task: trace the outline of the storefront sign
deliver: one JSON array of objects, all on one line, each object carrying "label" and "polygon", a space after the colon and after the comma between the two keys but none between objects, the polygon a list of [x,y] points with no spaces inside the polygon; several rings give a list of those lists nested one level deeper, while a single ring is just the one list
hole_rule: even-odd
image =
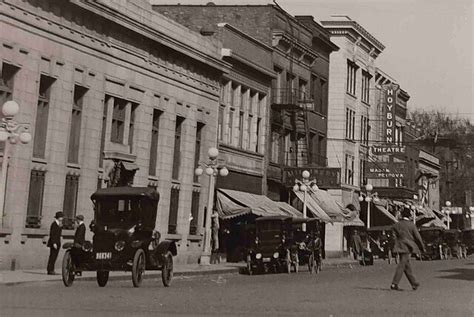
[{"label": "storefront sign", "polygon": [[387,179],[396,178],[400,179],[405,178],[406,174],[406,163],[394,162],[367,162],[365,173],[365,177],[371,179]]},{"label": "storefront sign", "polygon": [[382,87],[384,97],[383,101],[384,117],[384,131],[385,143],[390,144],[396,144],[395,137],[395,129],[396,123],[395,116],[395,112],[397,96],[399,85],[393,84],[389,84]]},{"label": "storefront sign", "polygon": [[406,150],[405,146],[399,145],[383,144],[385,145],[374,145],[371,147],[373,156],[374,155],[381,155],[400,154],[405,154]]},{"label": "storefront sign", "polygon": [[319,187],[326,189],[340,188],[340,178],[341,168],[315,167],[296,167],[294,168],[285,168],[283,172],[283,183],[288,187],[294,187],[296,179],[301,180],[302,178],[302,172],[306,170],[310,172],[310,180],[315,179]]}]

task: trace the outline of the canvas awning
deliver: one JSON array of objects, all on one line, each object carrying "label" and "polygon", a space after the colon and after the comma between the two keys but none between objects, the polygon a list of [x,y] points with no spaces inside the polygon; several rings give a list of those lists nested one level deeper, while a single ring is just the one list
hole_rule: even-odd
[{"label": "canvas awning", "polygon": [[[312,213],[314,217],[321,220],[321,221],[328,222],[332,222],[331,218],[319,204],[314,200],[313,196],[309,195],[309,190],[306,195],[306,205],[308,210]],[[300,202],[304,202],[304,193],[300,191],[294,191],[295,195],[302,201]]]},{"label": "canvas awning", "polygon": [[289,205],[283,202],[276,202],[263,195],[252,194],[240,191],[224,189],[217,189],[217,203],[216,205],[219,216],[224,219],[228,219],[247,214],[253,214],[259,216],[275,216],[279,215],[282,216],[301,217],[301,213]]},{"label": "canvas awning", "polygon": [[347,227],[353,226],[354,227],[365,227],[365,225],[363,221],[358,217],[360,216],[357,216],[351,220],[345,220],[343,223],[344,226]]},{"label": "canvas awning", "polygon": [[376,210],[377,210],[388,218],[394,223],[398,222],[398,221],[395,216],[392,215],[385,207],[382,201],[378,201],[380,202],[374,202],[373,205],[374,205]]},{"label": "canvas awning", "polygon": [[343,207],[338,204],[332,196],[326,191],[318,189],[319,190],[313,190],[309,191],[310,195],[316,202],[325,212],[333,221],[341,222],[350,216],[343,214]]}]

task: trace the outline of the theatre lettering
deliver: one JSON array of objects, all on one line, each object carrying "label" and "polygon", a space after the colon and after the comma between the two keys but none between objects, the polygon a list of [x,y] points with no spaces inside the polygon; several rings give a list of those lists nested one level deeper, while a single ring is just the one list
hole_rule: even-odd
[{"label": "theatre lettering", "polygon": [[395,144],[395,111],[397,95],[398,90],[399,86],[395,84],[383,85],[384,93],[384,110],[385,114],[384,118],[385,124],[385,142],[388,144]]}]

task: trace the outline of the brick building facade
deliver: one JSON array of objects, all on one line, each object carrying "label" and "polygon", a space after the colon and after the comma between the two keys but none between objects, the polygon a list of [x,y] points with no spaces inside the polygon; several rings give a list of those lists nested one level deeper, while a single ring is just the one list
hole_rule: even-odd
[{"label": "brick building facade", "polygon": [[96,189],[107,185],[111,168],[117,163],[127,170],[136,171],[132,185],[156,187],[161,195],[158,209],[157,228],[165,238],[176,240],[178,247],[178,262],[195,262],[202,249],[203,208],[207,194],[206,178],[196,179],[193,174],[196,163],[212,145],[216,147],[220,81],[223,73],[228,72],[228,64],[222,61],[219,41],[205,37],[163,17],[152,10],[148,1],[119,2],[93,1],[28,1],[6,0],[0,2],[0,53],[2,76],[10,86],[5,96],[18,102],[22,110],[16,120],[30,123],[33,139],[29,145],[14,145],[10,160],[5,203],[5,214],[0,231],[1,269],[37,267],[45,267],[47,254],[46,240],[55,211],[63,210],[66,215],[64,238],[72,238],[71,219],[77,214],[84,214],[87,224],[93,219],[93,207],[89,197]]}]

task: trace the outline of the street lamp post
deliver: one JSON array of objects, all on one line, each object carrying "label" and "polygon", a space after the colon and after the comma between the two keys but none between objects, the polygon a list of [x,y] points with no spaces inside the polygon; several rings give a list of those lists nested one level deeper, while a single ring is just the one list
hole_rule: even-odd
[{"label": "street lamp post", "polygon": [[[414,205],[411,206],[412,214],[413,223],[416,225],[416,206]],[[414,195],[413,198],[415,202],[415,205],[418,201],[418,196],[416,195]]]},{"label": "street lamp post", "polygon": [[446,201],[445,206],[446,204],[447,210],[446,208],[447,220],[447,225],[449,231],[450,228],[450,211],[451,203],[450,201]]},{"label": "street lamp post", "polygon": [[468,213],[466,214],[466,218],[469,218],[470,222],[469,220],[470,229],[474,229],[474,220],[473,222],[474,214],[474,206],[470,206],[468,210]]},{"label": "street lamp post", "polygon": [[[294,192],[299,192],[297,191],[303,192],[303,218],[307,218],[307,202],[306,204],[307,196],[307,192],[309,188],[310,188],[315,191],[319,189],[317,185],[317,180],[315,179],[311,179],[310,181],[310,172],[306,170],[305,169],[302,173],[302,178],[301,180],[295,179],[295,184],[293,188]],[[306,225],[304,222],[302,225],[302,229],[305,233],[306,229]]]},{"label": "street lamp post", "polygon": [[207,206],[207,211],[205,221],[205,225],[204,244],[203,253],[200,260],[201,265],[210,265],[211,251],[211,219],[213,210],[213,206],[215,186],[215,177],[219,175],[224,177],[228,175],[229,173],[228,169],[223,165],[219,163],[217,159],[219,154],[218,148],[213,147],[208,150],[208,154],[209,160],[206,162],[200,162],[198,167],[195,170],[195,175],[200,176],[205,172],[209,177],[209,188]]},{"label": "street lamp post", "polygon": [[10,146],[16,144],[20,141],[21,143],[26,144],[30,142],[32,138],[31,134],[28,132],[29,128],[29,123],[20,123],[13,120],[14,116],[17,115],[20,109],[18,104],[14,101],[11,100],[4,103],[1,110],[4,117],[1,119],[0,126],[0,142],[4,142],[4,146],[3,157],[1,166],[0,181],[0,225],[3,226],[4,210],[5,194],[7,178],[7,174]]},{"label": "street lamp post", "polygon": [[[371,201],[377,201],[378,199],[378,194],[376,193],[372,193],[373,187],[371,184],[366,184],[365,187],[366,193],[365,197],[361,194],[358,199],[361,202],[365,200],[367,203],[367,229],[370,229],[371,225],[371,207],[370,205]],[[369,238],[367,238],[367,247],[370,252],[370,249],[371,251]]]}]

